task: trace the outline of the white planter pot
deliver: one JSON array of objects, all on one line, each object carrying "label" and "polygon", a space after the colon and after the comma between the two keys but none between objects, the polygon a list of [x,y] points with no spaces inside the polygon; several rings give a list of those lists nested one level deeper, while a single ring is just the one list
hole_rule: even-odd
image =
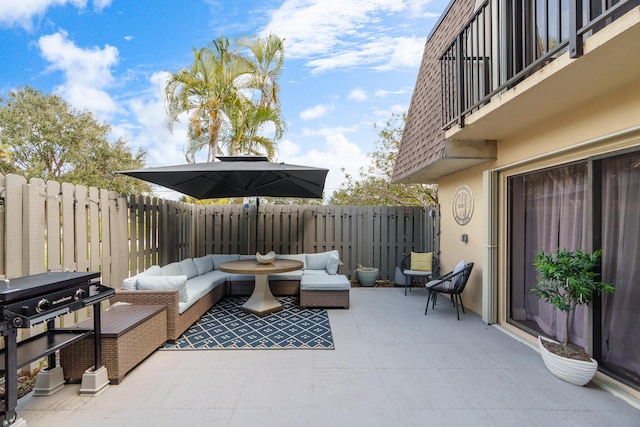
[{"label": "white planter pot", "polygon": [[598,367],[597,361],[593,359],[589,362],[576,360],[562,357],[548,351],[544,346],[542,341],[555,342],[545,337],[538,336],[539,348],[544,364],[551,373],[559,378],[572,384],[582,386],[586,384],[592,379],[596,372]]}]

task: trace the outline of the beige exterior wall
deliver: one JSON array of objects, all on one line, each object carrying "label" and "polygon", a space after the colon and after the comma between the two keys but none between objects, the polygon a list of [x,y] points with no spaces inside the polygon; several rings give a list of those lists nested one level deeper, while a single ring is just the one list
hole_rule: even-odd
[{"label": "beige exterior wall", "polygon": [[[640,147],[640,81],[631,86],[613,93],[609,97],[598,99],[550,120],[517,133],[506,139],[498,142],[498,160],[439,179],[439,194],[441,209],[441,272],[451,271],[460,258],[475,264],[468,286],[463,295],[464,305],[480,315],[482,310],[482,272],[484,228],[483,208],[488,196],[483,193],[483,170],[500,169],[499,196],[498,295],[499,299],[498,318],[501,323],[506,321],[507,251],[507,216],[506,181],[509,176],[634,147]],[[453,196],[459,185],[468,185],[474,195],[474,209],[472,218],[469,224],[462,226],[456,223],[452,211]],[[462,234],[468,234],[468,244],[461,241]]]},{"label": "beige exterior wall", "polygon": [[[477,167],[439,180],[439,199],[441,211],[441,225],[440,246],[441,274],[451,271],[462,258],[467,262],[474,262],[474,266],[466,288],[462,294],[464,307],[480,314],[482,307],[482,267],[483,217],[483,189],[482,172],[485,167]],[[473,212],[470,222],[465,225],[459,225],[455,220],[453,213],[453,197],[456,190],[461,184],[470,187],[473,197]],[[468,243],[462,241],[462,234],[468,235]]]}]

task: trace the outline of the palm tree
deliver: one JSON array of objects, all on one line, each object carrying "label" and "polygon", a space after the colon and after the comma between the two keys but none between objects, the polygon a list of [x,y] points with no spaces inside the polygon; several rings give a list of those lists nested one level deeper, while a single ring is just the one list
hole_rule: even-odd
[{"label": "palm tree", "polygon": [[[284,125],[281,120],[281,116],[279,110],[266,106],[255,105],[251,100],[246,100],[233,111],[229,117],[229,129],[224,139],[230,155],[248,154],[253,155],[265,154],[270,160],[275,157],[276,149],[276,145],[275,141],[281,138],[284,132]],[[261,130],[266,123],[270,123],[275,127],[274,132],[274,138],[269,138],[263,135],[259,135],[257,131]]]},{"label": "palm tree", "polygon": [[189,143],[185,152],[188,161],[194,162],[195,153],[204,147],[208,147],[207,161],[212,161],[221,152],[218,144],[221,130],[224,122],[238,101],[242,88],[237,85],[241,81],[238,77],[247,73],[246,62],[238,60],[238,54],[231,50],[228,39],[222,36],[218,39],[212,41],[208,46],[198,50],[194,49],[194,61],[190,68],[181,70],[171,74],[165,90],[165,94],[168,105],[168,125],[170,132],[182,113],[188,114],[189,125],[188,130]]},{"label": "palm tree", "polygon": [[279,98],[279,92],[280,88],[278,82],[280,76],[282,72],[282,67],[284,60],[284,41],[274,34],[271,34],[264,38],[257,37],[254,39],[241,39],[237,41],[238,46],[247,48],[252,53],[253,58],[243,57],[249,70],[249,74],[251,79],[250,86],[259,89],[261,94],[259,104],[261,106],[268,106],[280,109]]},{"label": "palm tree", "polygon": [[[273,157],[275,150],[275,141],[282,137],[285,126],[281,116],[278,94],[279,86],[277,81],[280,76],[284,57],[282,40],[271,34],[265,38],[238,41],[239,46],[247,48],[253,57],[243,56],[230,48],[229,40],[223,36],[199,50],[194,49],[194,61],[189,69],[184,69],[170,75],[165,91],[168,108],[168,127],[173,133],[173,127],[183,113],[188,115],[188,143],[185,149],[186,161],[195,162],[195,154],[206,146],[208,150],[207,160],[211,161],[222,152],[222,146],[226,146],[229,153],[255,153],[266,152],[269,157]],[[257,133],[270,121],[275,127],[274,140]],[[261,93],[258,101],[251,98],[252,91]]]}]

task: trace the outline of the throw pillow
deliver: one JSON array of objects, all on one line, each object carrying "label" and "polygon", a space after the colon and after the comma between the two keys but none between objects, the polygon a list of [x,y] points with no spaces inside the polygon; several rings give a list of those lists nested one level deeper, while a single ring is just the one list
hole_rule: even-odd
[{"label": "throw pillow", "polygon": [[418,271],[432,271],[432,264],[433,254],[432,252],[426,253],[419,253],[411,252],[411,270]]},{"label": "throw pillow", "polygon": [[171,263],[166,265],[160,268],[163,276],[176,276],[184,274],[181,270],[178,262],[173,262]]},{"label": "throw pillow", "polygon": [[455,276],[452,279],[452,284],[454,287],[459,285],[459,284],[463,278],[464,274],[460,274],[456,275],[455,274],[458,273],[463,270],[467,263],[463,260],[461,260],[455,267],[453,271]]},{"label": "throw pillow", "polygon": [[325,270],[327,262],[327,255],[324,251],[323,253],[310,254],[306,254],[306,269],[311,270]]},{"label": "throw pillow", "polygon": [[327,255],[326,270],[328,274],[333,275],[337,274],[339,266],[339,254],[337,250],[335,250],[327,253]]},{"label": "throw pillow", "polygon": [[173,290],[177,289],[179,293],[179,302],[188,302],[188,295],[186,287],[187,276],[183,275],[173,276],[153,276],[143,275],[137,277],[137,288],[140,290]]},{"label": "throw pillow", "polygon": [[189,279],[198,276],[198,271],[196,267],[196,266],[191,258],[188,258],[183,260],[178,263],[182,274],[186,275],[188,280]]},{"label": "throw pillow", "polygon": [[213,270],[214,265],[212,257],[208,255],[205,256],[193,259],[193,260],[199,276]]},{"label": "throw pillow", "polygon": [[130,277],[124,279],[122,283],[122,290],[136,290],[136,285],[137,279],[140,275],[159,276],[161,275],[161,268],[157,265],[153,265],[147,269],[137,275]]}]

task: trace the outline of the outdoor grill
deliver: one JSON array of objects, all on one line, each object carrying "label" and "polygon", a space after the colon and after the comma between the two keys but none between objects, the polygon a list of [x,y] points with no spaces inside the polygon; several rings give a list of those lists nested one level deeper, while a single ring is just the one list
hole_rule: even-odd
[{"label": "outdoor grill", "polygon": [[[100,318],[100,302],[116,294],[112,288],[104,286],[100,283],[100,273],[92,272],[69,272],[63,271],[38,274],[11,279],[0,280],[0,333],[4,338],[5,346],[1,353],[0,366],[5,382],[4,407],[0,413],[0,420],[4,426],[12,424],[16,421],[17,389],[17,370],[48,355],[47,371],[56,367],[55,351],[89,335],[94,334],[95,368],[101,367]],[[56,330],[54,322],[56,318],[88,306],[94,305],[94,330]],[[17,328],[28,328],[47,321],[47,331],[17,343]]]}]

